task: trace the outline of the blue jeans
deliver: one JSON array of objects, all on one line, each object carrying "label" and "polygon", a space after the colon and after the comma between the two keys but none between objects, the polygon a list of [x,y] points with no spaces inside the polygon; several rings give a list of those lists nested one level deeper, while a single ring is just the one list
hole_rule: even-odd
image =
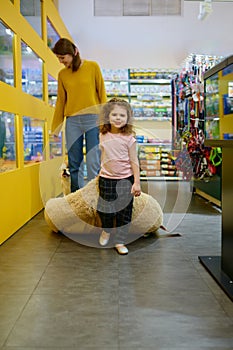
[{"label": "blue jeans", "polygon": [[99,138],[98,115],[92,114],[87,114],[83,115],[79,115],[66,118],[66,143],[68,154],[68,159],[69,167],[71,178],[71,192],[74,192],[80,188],[84,187],[84,157],[83,153],[84,137],[85,135],[86,158],[87,176],[87,180],[89,181],[97,176],[99,172],[100,168],[100,161]]}]

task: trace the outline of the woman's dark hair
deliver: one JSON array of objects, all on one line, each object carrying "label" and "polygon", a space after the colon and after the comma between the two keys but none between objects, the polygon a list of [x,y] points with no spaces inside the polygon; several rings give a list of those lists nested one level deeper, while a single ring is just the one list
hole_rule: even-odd
[{"label": "woman's dark hair", "polygon": [[133,130],[133,112],[131,107],[129,103],[126,101],[122,99],[118,98],[113,98],[110,100],[102,107],[100,115],[100,131],[102,134],[106,134],[107,132],[111,131],[111,125],[109,121],[109,115],[116,105],[124,108],[127,112],[127,116],[128,116],[126,125],[121,128],[121,133],[128,134],[135,134]]},{"label": "woman's dark hair", "polygon": [[65,38],[62,38],[58,40],[55,45],[52,49],[53,53],[57,55],[64,55],[68,54],[72,56],[73,57],[72,64],[72,72],[77,71],[81,64],[81,60],[79,52],[77,52],[77,55],[75,52],[77,48],[70,40]]}]

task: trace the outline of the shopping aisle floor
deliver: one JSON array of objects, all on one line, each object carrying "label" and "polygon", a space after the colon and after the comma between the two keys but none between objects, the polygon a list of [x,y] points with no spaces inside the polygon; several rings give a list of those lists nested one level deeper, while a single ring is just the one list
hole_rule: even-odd
[{"label": "shopping aisle floor", "polygon": [[[233,303],[199,262],[198,255],[220,255],[221,245],[221,212],[215,207],[198,196],[193,195],[188,211],[176,228],[181,237],[157,237],[141,238],[129,245],[129,255],[120,257],[114,249],[96,248],[81,245],[60,234],[52,233],[45,222],[42,211],[6,242],[0,248],[0,350],[69,350],[73,349],[122,350],[138,349],[173,350],[203,350],[210,349],[233,350]],[[174,184],[169,186],[164,206],[165,222],[171,212],[177,190]]]}]

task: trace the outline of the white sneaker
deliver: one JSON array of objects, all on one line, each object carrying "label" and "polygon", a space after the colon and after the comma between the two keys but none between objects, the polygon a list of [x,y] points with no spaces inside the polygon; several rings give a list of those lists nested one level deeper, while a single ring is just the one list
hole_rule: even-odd
[{"label": "white sneaker", "polygon": [[127,247],[122,244],[117,244],[115,247],[115,248],[120,255],[124,255],[128,254],[128,250]]},{"label": "white sneaker", "polygon": [[109,242],[110,234],[104,231],[103,230],[99,238],[99,244],[102,246],[108,245],[106,244]]}]

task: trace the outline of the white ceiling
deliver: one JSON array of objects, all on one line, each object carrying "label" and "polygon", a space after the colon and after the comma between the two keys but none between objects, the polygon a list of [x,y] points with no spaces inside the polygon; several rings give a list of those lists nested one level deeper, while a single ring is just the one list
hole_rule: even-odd
[{"label": "white ceiling", "polygon": [[212,5],[213,12],[203,21],[198,20],[199,8],[200,1],[184,0],[183,5],[182,16],[112,16],[94,17],[94,0],[58,0],[58,8],[61,16],[74,41],[80,49],[81,55],[84,58],[96,60],[104,68],[179,68],[183,61],[190,53],[225,56],[229,56],[233,54],[233,4],[232,0],[228,1],[220,0],[213,0]]}]

